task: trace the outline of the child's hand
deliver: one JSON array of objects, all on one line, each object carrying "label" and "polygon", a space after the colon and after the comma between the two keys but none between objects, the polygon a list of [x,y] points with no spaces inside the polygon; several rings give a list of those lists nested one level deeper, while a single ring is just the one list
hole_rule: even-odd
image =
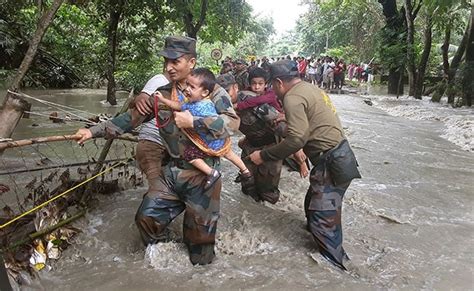
[{"label": "child's hand", "polygon": [[284,113],[279,113],[277,117],[274,121],[275,125],[276,124],[282,121],[286,121],[286,118]]},{"label": "child's hand", "polygon": [[163,102],[164,99],[167,99],[160,93],[162,92],[156,91],[154,94],[160,102]]},{"label": "child's hand", "polygon": [[304,162],[300,164],[300,177],[302,178],[306,178],[309,174],[309,170],[307,166],[306,162]]},{"label": "child's hand", "polygon": [[293,155],[298,164],[300,164],[300,166],[303,162],[304,163],[307,158],[307,157],[302,149],[299,150]]}]

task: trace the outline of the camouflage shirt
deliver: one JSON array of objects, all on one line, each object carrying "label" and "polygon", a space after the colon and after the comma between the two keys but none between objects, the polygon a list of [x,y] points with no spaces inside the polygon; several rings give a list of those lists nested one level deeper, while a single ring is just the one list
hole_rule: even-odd
[{"label": "camouflage shirt", "polygon": [[237,85],[238,83],[239,90],[247,90],[250,88],[249,79],[248,81],[249,74],[247,70],[246,69],[238,72],[235,72],[235,78]]},{"label": "camouflage shirt", "polygon": [[[239,127],[240,120],[233,108],[228,94],[221,86],[217,85],[211,95],[211,99],[214,103],[219,116],[215,117],[194,117],[194,128],[202,132],[207,132],[209,139],[220,139],[226,138],[229,134],[227,130],[233,131]],[[184,150],[191,142],[181,130],[174,123],[172,111],[164,109],[160,109],[158,113],[158,120],[160,124],[167,124],[160,129],[160,134],[164,141],[170,155],[175,158],[182,158]],[[118,116],[113,119],[90,128],[94,138],[95,137],[105,136],[111,138],[133,130],[132,119],[132,113],[129,111]],[[158,89],[165,94],[170,95],[171,86],[165,86]],[[149,120],[155,117],[153,113],[145,117],[140,121]],[[154,104],[154,98],[150,99]]]},{"label": "camouflage shirt", "polygon": [[[240,130],[246,137],[247,141],[253,146],[258,147],[275,143],[279,137],[283,137],[286,132],[286,122],[275,123],[280,114],[280,112],[272,106],[266,103],[254,107],[241,110],[239,109],[238,114],[241,119]],[[248,91],[240,91],[238,97],[238,101],[244,101],[255,97],[255,93]]]}]

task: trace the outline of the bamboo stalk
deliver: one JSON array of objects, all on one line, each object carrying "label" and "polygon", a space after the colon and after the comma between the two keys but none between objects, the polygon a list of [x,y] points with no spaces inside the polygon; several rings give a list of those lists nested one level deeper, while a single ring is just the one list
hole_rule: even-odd
[{"label": "bamboo stalk", "polygon": [[81,135],[61,135],[57,136],[39,137],[34,138],[21,140],[4,142],[0,143],[0,150],[3,150],[9,148],[20,147],[34,144],[52,142],[70,140],[76,140],[81,138]]},{"label": "bamboo stalk", "polygon": [[[113,139],[108,139],[103,148],[97,161],[96,167],[95,168],[93,174],[94,175],[100,171],[105,160],[107,156],[113,142]],[[80,203],[80,204],[85,205],[92,192],[92,188],[96,186],[95,185],[94,183],[90,183],[92,184],[87,185],[85,190],[81,198]],[[123,113],[127,111],[128,107],[128,106],[133,99],[134,90],[132,89],[129,94],[128,98],[124,103],[121,109],[118,114],[118,115]]]},{"label": "bamboo stalk", "polygon": [[[111,146],[113,142],[113,139],[108,139],[102,150],[98,159],[98,162],[94,171],[94,174],[99,172],[107,156]],[[119,115],[127,111],[129,103],[131,102],[133,98],[133,94],[134,90],[132,89],[129,94],[128,98],[124,103],[121,109],[118,114]]]},{"label": "bamboo stalk", "polygon": [[30,241],[47,234],[53,231],[58,228],[63,226],[83,216],[86,212],[86,210],[82,210],[69,218],[63,220],[54,225],[28,235],[28,237],[13,244],[7,247],[5,250],[12,250],[20,246],[29,242]]},{"label": "bamboo stalk", "polygon": [[[42,143],[62,141],[71,140],[76,140],[80,138],[80,135],[62,135],[58,136],[38,137],[28,139],[13,141],[0,141],[0,151],[9,148],[20,147],[29,145]],[[112,139],[115,139],[129,141],[133,142],[137,142],[138,140],[137,138],[128,136],[119,136]]]}]

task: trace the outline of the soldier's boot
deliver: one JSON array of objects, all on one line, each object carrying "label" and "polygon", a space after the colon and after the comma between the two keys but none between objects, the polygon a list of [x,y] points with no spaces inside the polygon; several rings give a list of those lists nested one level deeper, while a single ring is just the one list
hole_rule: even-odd
[{"label": "soldier's boot", "polygon": [[190,254],[190,259],[193,265],[206,265],[211,263],[215,257],[214,244],[188,244],[189,256]]},{"label": "soldier's boot", "polygon": [[261,199],[270,203],[273,204],[277,203],[279,199],[280,194],[279,191],[274,191],[276,192],[269,192],[261,193],[260,195]]},{"label": "soldier's boot", "polygon": [[241,179],[240,183],[241,181],[242,192],[247,195],[251,196],[254,200],[258,202],[262,200],[258,194],[257,191],[254,177],[251,172],[247,172],[249,173],[240,173]]}]

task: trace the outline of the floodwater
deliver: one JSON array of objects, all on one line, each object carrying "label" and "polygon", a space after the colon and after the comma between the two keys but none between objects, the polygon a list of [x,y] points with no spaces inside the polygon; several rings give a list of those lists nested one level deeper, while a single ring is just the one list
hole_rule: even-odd
[{"label": "floodwater", "polygon": [[[473,199],[474,153],[446,139],[446,125],[442,120],[418,119],[389,115],[387,109],[410,101],[367,95],[331,95],[348,137],[358,159],[363,178],[353,181],[346,194],[343,205],[343,223],[345,248],[351,258],[350,272],[342,272],[326,262],[317,254],[310,235],[305,229],[303,201],[308,185],[308,179],[301,179],[297,173],[283,170],[281,182],[281,199],[276,205],[258,204],[240,192],[239,185],[232,182],[237,169],[224,160],[221,217],[218,224],[217,257],[212,264],[205,266],[192,266],[181,240],[182,217],[171,223],[172,242],[157,244],[146,249],[142,246],[133,219],[146,188],[127,190],[112,196],[100,196],[97,205],[76,226],[83,230],[50,270],[40,272],[40,280],[31,285],[30,289],[59,290],[196,290],[215,289],[236,290],[240,289],[287,290],[328,289],[374,290],[387,289],[461,290],[472,289],[474,285],[474,227]],[[59,94],[56,101],[81,106],[96,113],[105,110],[99,106],[87,106],[71,97],[65,99]],[[472,120],[472,109],[463,109],[460,119]],[[88,95],[87,90],[79,93],[81,100],[99,101]],[[26,125],[24,132],[17,135],[27,136],[34,130]],[[374,99],[374,106],[368,106],[363,100]],[[41,135],[53,134],[49,131],[41,131]]]}]

